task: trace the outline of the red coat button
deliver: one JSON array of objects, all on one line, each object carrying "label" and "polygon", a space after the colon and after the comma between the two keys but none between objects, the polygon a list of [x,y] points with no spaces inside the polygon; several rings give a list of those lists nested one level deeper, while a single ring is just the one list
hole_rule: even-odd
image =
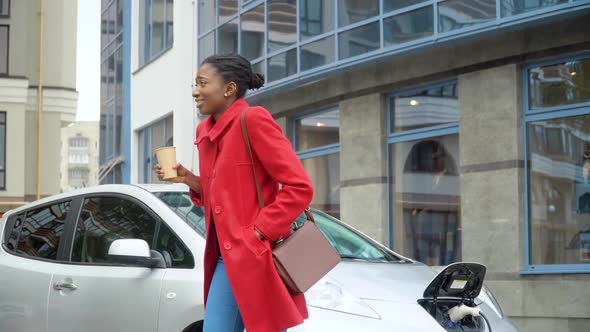
[{"label": "red coat button", "polygon": [[231,248],[231,244],[229,242],[225,242],[224,244],[224,248],[227,250],[230,250]]},{"label": "red coat button", "polygon": [[214,210],[215,214],[220,214],[222,211],[221,207],[217,206]]}]

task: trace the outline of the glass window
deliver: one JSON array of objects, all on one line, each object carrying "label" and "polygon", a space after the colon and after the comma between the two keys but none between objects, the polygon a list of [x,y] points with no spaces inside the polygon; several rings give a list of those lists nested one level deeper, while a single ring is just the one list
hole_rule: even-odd
[{"label": "glass window", "polygon": [[241,24],[240,28],[241,40],[241,54],[249,60],[253,60],[263,56],[264,52],[265,38],[265,23],[264,4],[262,4],[241,15]]},{"label": "glass window", "polygon": [[138,179],[140,183],[161,183],[154,174],[153,169],[157,163],[157,159],[155,154],[155,150],[161,147],[174,145],[173,124],[173,117],[171,115],[139,131],[138,149],[140,157],[138,165],[138,173],[142,175]]},{"label": "glass window", "polygon": [[433,8],[429,6],[414,11],[408,12],[385,19],[384,20],[384,33],[385,47],[387,47],[403,43],[430,36],[432,36],[434,31],[433,14]]},{"label": "glass window", "polygon": [[163,255],[167,267],[176,268],[181,268],[190,269],[194,267],[194,260],[192,254],[178,237],[165,223],[161,223],[156,241],[156,245],[155,250],[159,252]]},{"label": "glass window", "polygon": [[301,161],[313,184],[314,190],[314,195],[310,206],[323,211],[337,218],[340,216],[340,153],[332,153],[310,158],[302,159]]},{"label": "glass window", "polygon": [[501,0],[501,8],[503,17],[510,16],[527,12],[547,7],[553,6],[559,4],[567,3],[569,0]]},{"label": "glass window", "polygon": [[428,0],[383,0],[384,9],[383,7],[384,14],[385,13],[395,10],[401,9],[405,7],[411,6],[419,3],[427,1]]},{"label": "glass window", "polygon": [[268,59],[268,81],[270,82],[282,79],[295,74],[297,71],[297,50],[293,49],[288,51],[272,57]]},{"label": "glass window", "polygon": [[302,46],[301,47],[300,56],[301,66],[301,70],[303,71],[311,69],[325,65],[331,63],[335,61],[335,45],[334,38],[335,37],[331,36]]},{"label": "glass window", "polygon": [[342,258],[359,259],[373,261],[398,261],[397,257],[384,250],[354,231],[342,225],[329,216],[321,213],[313,212],[314,219],[318,227]]},{"label": "glass window", "polygon": [[344,59],[367,53],[376,50],[380,48],[380,33],[379,22],[376,22],[340,33],[339,38],[339,58]]},{"label": "glass window", "polygon": [[292,45],[297,42],[297,15],[296,0],[268,0],[268,52],[273,52]]},{"label": "glass window", "polygon": [[160,192],[154,194],[165,203],[191,227],[201,235],[205,237],[205,223],[203,207],[195,206],[190,199],[188,192]]},{"label": "glass window", "polygon": [[391,185],[393,220],[393,238],[394,250],[428,265],[444,265],[461,260],[460,207],[459,148],[459,138],[458,134],[437,137],[391,144],[390,151],[392,169],[392,181]]},{"label": "glass window", "polygon": [[222,54],[225,53],[238,53],[238,20],[236,19],[221,26],[218,31],[219,35],[218,48],[218,53]]},{"label": "glass window", "polygon": [[[530,256],[531,264],[590,264],[590,114],[548,120],[529,122],[527,126],[528,139],[527,156],[530,167],[528,171],[529,183],[529,194]],[[543,140],[537,139],[541,132],[547,138]]]},{"label": "glass window", "polygon": [[8,59],[9,43],[8,45],[9,37],[9,25],[0,25],[0,75],[8,75]]},{"label": "glass window", "polygon": [[429,88],[424,90],[408,94],[403,94],[395,96],[392,101],[392,107],[391,126],[392,132],[397,132],[439,125],[456,123],[459,119],[459,113],[457,91],[457,87],[456,83],[451,83],[440,86]]},{"label": "glass window", "polygon": [[339,138],[340,123],[339,118],[339,110],[337,109],[319,113],[299,119],[294,122],[295,128],[296,151],[301,151],[305,150],[333,144],[339,144]]},{"label": "glass window", "polygon": [[16,249],[16,253],[31,257],[55,260],[57,257],[59,243],[64,230],[64,226],[70,207],[70,201],[43,207],[27,212],[26,216],[21,228]]},{"label": "glass window", "polygon": [[108,254],[109,246],[117,239],[143,239],[152,247],[158,220],[143,207],[129,200],[118,197],[96,197],[85,199],[78,221],[74,242],[71,260],[77,262],[96,264],[117,264],[116,260]]},{"label": "glass window", "polygon": [[199,39],[199,47],[198,51],[199,55],[199,62],[201,62],[208,57],[214,54],[215,52],[215,31],[212,31],[212,32]]},{"label": "glass window", "polygon": [[335,11],[334,6],[334,0],[300,0],[299,4],[300,6],[299,13],[300,11],[300,34],[301,40],[305,40],[311,37],[331,31],[334,29],[334,15]]},{"label": "glass window", "polygon": [[379,0],[337,0],[339,7],[339,26],[341,27],[365,20],[378,15],[379,13]]},{"label": "glass window", "polygon": [[199,7],[198,13],[199,19],[198,17],[199,33],[200,35],[206,32],[215,27],[217,15],[216,10],[216,5],[217,1],[198,1],[197,3]]},{"label": "glass window", "polygon": [[123,23],[124,18],[123,14],[124,6],[124,0],[116,0],[116,25],[115,34],[117,34],[123,31],[124,21]]},{"label": "glass window", "polygon": [[586,102],[590,102],[590,59],[582,59],[580,60],[566,62],[545,66],[532,68],[528,70],[529,98],[529,108],[536,109]]},{"label": "glass window", "polygon": [[140,66],[150,61],[160,54],[164,50],[173,47],[173,11],[174,7],[173,0],[146,0],[140,2],[140,18],[141,30],[140,28],[139,54]]},{"label": "glass window", "polygon": [[11,16],[10,15],[10,0],[0,0],[0,16],[5,17]]},{"label": "glass window", "polygon": [[6,116],[6,112],[0,112],[0,189],[6,189],[5,179],[6,171],[6,131],[7,125]]},{"label": "glass window", "polygon": [[[219,23],[222,23],[226,21],[238,13],[238,0],[219,0]],[[213,1],[210,2],[214,2],[214,0]]]},{"label": "glass window", "polygon": [[439,32],[445,32],[476,25],[491,21],[496,19],[496,0],[450,0],[439,3],[438,7],[439,21]]},{"label": "glass window", "polygon": [[24,214],[19,215],[11,217],[6,225],[4,239],[7,249],[12,252],[15,252],[17,247],[18,243],[19,234],[24,223]]}]

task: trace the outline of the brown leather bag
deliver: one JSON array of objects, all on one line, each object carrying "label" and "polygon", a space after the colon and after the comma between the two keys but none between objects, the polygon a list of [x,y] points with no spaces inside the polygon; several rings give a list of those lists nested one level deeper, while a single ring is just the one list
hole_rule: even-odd
[{"label": "brown leather bag", "polygon": [[[295,231],[285,240],[280,239],[274,244],[272,252],[277,271],[290,293],[294,295],[304,293],[324,276],[340,262],[340,256],[316,225],[312,214],[308,207],[304,212],[306,216],[307,220],[301,227],[291,227]],[[264,204],[254,165],[254,161],[245,123],[246,109],[241,116],[242,131],[245,143],[250,157],[259,204],[262,209]]]}]

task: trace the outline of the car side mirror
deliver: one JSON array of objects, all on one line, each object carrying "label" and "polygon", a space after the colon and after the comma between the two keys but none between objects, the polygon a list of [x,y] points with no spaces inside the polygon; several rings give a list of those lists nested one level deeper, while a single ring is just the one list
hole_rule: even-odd
[{"label": "car side mirror", "polygon": [[120,239],[112,242],[108,251],[108,255],[116,262],[137,266],[151,268],[165,268],[166,266],[163,256],[154,250],[150,250],[148,243],[142,239]]}]

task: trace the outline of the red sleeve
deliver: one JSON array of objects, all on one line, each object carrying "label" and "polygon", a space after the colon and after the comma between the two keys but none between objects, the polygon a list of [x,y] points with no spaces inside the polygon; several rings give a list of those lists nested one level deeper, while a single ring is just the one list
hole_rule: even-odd
[{"label": "red sleeve", "polygon": [[246,123],[252,149],[261,164],[271,178],[283,186],[273,202],[265,206],[258,215],[254,223],[256,228],[270,241],[275,241],[287,230],[292,223],[309,205],[313,196],[313,189],[312,184],[301,162],[296,155],[289,140],[283,134],[281,129],[267,110],[261,107],[252,107],[246,115]]},{"label": "red sleeve", "polygon": [[[203,206],[202,194],[196,192],[191,188],[189,186],[189,196],[192,202],[197,206]],[[195,139],[195,144],[194,148],[196,148],[196,144],[199,130],[200,123],[196,128]]]}]

